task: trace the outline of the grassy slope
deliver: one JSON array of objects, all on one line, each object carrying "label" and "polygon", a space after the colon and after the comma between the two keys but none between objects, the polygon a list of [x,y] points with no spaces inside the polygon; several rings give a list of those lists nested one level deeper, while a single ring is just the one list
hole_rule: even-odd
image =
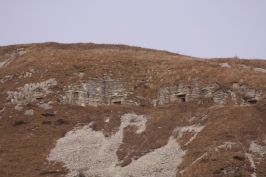
[{"label": "grassy slope", "polygon": [[[146,114],[152,117],[145,132],[139,135],[133,134],[129,129],[124,131],[126,135],[121,146],[122,151],[116,152],[123,165],[130,163],[130,158],[137,158],[153,149],[164,146],[175,127],[189,125],[188,119],[194,116],[200,118],[208,113],[208,118],[201,123],[207,124],[205,128],[189,146],[183,146],[187,151],[177,171],[187,168],[183,175],[187,176],[191,175],[216,176],[222,175],[219,170],[233,164],[239,166],[239,174],[247,175],[252,172],[252,168],[244,168],[244,164],[250,167],[249,159],[235,160],[235,156],[244,156],[245,149],[248,149],[252,140],[258,140],[259,144],[265,145],[265,124],[266,117],[264,93],[263,98],[255,106],[235,107],[229,100],[224,107],[215,107],[207,101],[200,105],[196,102],[169,104],[153,108],[148,99],[157,96],[158,86],[185,83],[191,83],[193,78],[199,78],[200,85],[216,83],[230,89],[231,82],[237,82],[241,85],[245,84],[257,89],[266,89],[265,73],[253,71],[253,67],[266,68],[266,61],[258,60],[246,60],[234,58],[220,59],[200,59],[167,52],[120,45],[70,44],[45,43],[43,44],[20,45],[0,47],[0,62],[18,48],[24,47],[28,52],[15,58],[9,66],[0,69],[0,76],[13,75],[13,78],[0,85],[0,97],[1,103],[0,107],[6,109],[1,113],[0,128],[0,173],[4,176],[38,176],[42,174],[48,176],[55,176],[68,172],[60,164],[52,165],[47,164],[46,157],[54,146],[55,142],[78,123],[88,123],[92,121],[96,122],[94,129],[99,130],[104,129],[105,135],[109,136],[116,131],[120,123],[120,117],[123,113],[134,112],[138,114]],[[142,107],[118,106],[80,107],[60,104],[58,94],[64,94],[63,87],[72,84],[80,84],[78,73],[85,73],[83,80],[85,81],[91,78],[101,78],[105,73],[123,82],[129,91],[135,92],[127,98],[132,98],[140,95],[146,98],[141,102]],[[55,92],[46,98],[55,102],[52,110],[45,110],[34,104],[28,104],[20,111],[15,110],[14,105],[4,100],[7,96],[6,91],[13,90],[27,83],[43,81],[54,77],[59,84],[51,89]],[[226,141],[243,143],[231,149],[212,152],[212,150]],[[256,173],[265,175],[266,161],[262,161],[257,167]],[[23,72],[30,72],[31,68],[38,72],[29,77],[20,79],[19,75]],[[33,109],[36,113],[32,116],[24,116],[24,110]],[[222,68],[218,65],[224,61],[230,64],[233,68]],[[191,165],[195,160],[207,151],[212,153]],[[107,116],[113,118],[107,125],[102,118]],[[154,81],[145,87],[146,81],[150,75]],[[52,113],[57,110],[57,115],[45,117],[41,114]],[[129,157],[125,158],[125,151],[130,151]],[[184,136],[184,142],[193,135]],[[63,124],[58,123],[59,119],[65,120]],[[52,171],[60,167],[60,171]],[[249,68],[242,68],[244,64]],[[193,124],[198,123],[196,119]],[[37,130],[32,130],[37,126]],[[159,131],[158,126],[162,127]]]}]

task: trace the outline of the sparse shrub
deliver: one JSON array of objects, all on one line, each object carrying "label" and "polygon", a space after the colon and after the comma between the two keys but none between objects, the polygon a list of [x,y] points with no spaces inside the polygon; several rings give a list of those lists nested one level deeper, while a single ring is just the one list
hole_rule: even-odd
[{"label": "sparse shrub", "polygon": [[86,67],[82,65],[74,65],[73,67],[80,72],[84,72]]},{"label": "sparse shrub", "polygon": [[43,121],[42,124],[44,124],[51,125],[51,121]]},{"label": "sparse shrub", "polygon": [[66,121],[62,119],[59,119],[55,121],[55,125],[57,125],[68,124],[68,121]]},{"label": "sparse shrub", "polygon": [[30,103],[29,102],[26,106],[30,107],[34,107],[34,104]]},{"label": "sparse shrub", "polygon": [[17,121],[12,125],[14,126],[18,126],[26,124],[26,122],[22,121]]},{"label": "sparse shrub", "polygon": [[236,175],[233,177],[242,177],[242,175],[240,174]]},{"label": "sparse shrub", "polygon": [[60,171],[43,171],[45,172],[41,172],[40,175],[59,175],[66,174],[66,172]]},{"label": "sparse shrub", "polygon": [[78,176],[76,177],[86,177],[84,173],[83,172],[79,172]]},{"label": "sparse shrub", "polygon": [[227,138],[234,139],[235,137],[236,136],[230,135],[226,135]]},{"label": "sparse shrub", "polygon": [[51,113],[44,113],[40,115],[47,117],[50,116],[55,116],[55,114]]},{"label": "sparse shrub", "polygon": [[237,156],[235,156],[232,158],[240,161],[244,161],[245,159],[245,157]]},{"label": "sparse shrub", "polygon": [[239,57],[235,54],[234,58],[239,59]]}]

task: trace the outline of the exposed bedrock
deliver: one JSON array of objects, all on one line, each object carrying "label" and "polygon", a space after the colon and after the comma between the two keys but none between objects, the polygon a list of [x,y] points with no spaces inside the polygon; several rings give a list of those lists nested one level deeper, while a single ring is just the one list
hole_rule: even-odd
[{"label": "exposed bedrock", "polygon": [[36,101],[37,100],[43,99],[45,96],[52,92],[53,91],[49,88],[52,86],[57,85],[57,81],[53,78],[50,79],[42,82],[25,84],[23,87],[19,87],[16,91],[9,91],[7,92],[8,96],[6,99],[9,100],[11,100],[12,103],[17,104],[22,104]]},{"label": "exposed bedrock", "polygon": [[86,83],[82,83],[82,85],[76,86],[77,85],[72,86],[68,86],[66,93],[66,96],[63,97],[64,102],[71,104],[85,106],[85,105],[89,105],[96,106],[102,104],[124,104],[124,102],[126,94],[126,90],[123,87],[121,82],[110,79],[99,79],[97,80],[90,80]]},{"label": "exposed bedrock", "polygon": [[256,104],[260,99],[262,94],[262,90],[257,90],[250,87],[246,85],[241,85],[241,86],[237,83],[232,83],[231,88],[227,88],[223,86],[216,83],[206,84],[200,87],[197,80],[194,80],[194,83],[191,85],[181,83],[181,84],[177,85],[173,85],[166,87],[161,87],[159,91],[158,101],[159,105],[167,103],[179,102],[184,102],[209,98],[213,100],[214,104],[219,105],[224,105],[229,98],[237,105],[241,105]]},{"label": "exposed bedrock", "polygon": [[[228,100],[232,100],[235,105],[249,105],[256,104],[261,98],[263,91],[254,89],[247,85],[239,85],[237,82],[231,83],[230,89],[216,83],[212,83],[203,85],[200,85],[198,79],[194,79],[191,83],[172,84],[168,86],[158,86],[158,91],[157,96],[149,98],[149,104],[155,106],[170,103],[179,103],[193,101],[200,101],[204,99],[207,99],[215,105],[224,105]],[[128,90],[126,84],[120,81],[119,81],[106,76],[100,79],[93,79],[83,82],[79,85],[70,85],[64,87],[65,95],[56,95],[61,97],[61,102],[73,105],[85,106],[88,105],[95,106],[103,104],[111,105],[114,104],[132,104],[132,100],[129,100],[128,93],[133,94],[135,90]],[[57,85],[56,79],[52,78],[42,82],[25,84],[23,87],[19,87],[16,91],[7,91],[8,96],[6,99],[15,104],[24,104],[41,100],[48,94],[53,92],[51,86]],[[136,95],[133,99],[137,102],[146,97],[145,95],[140,96]]]},{"label": "exposed bedrock", "polygon": [[252,88],[248,87],[250,86],[242,85],[241,86],[236,82],[232,83],[231,85],[234,91],[242,96],[243,103],[244,102],[248,102],[246,103],[254,104],[258,102],[262,94],[262,90],[256,90]]}]

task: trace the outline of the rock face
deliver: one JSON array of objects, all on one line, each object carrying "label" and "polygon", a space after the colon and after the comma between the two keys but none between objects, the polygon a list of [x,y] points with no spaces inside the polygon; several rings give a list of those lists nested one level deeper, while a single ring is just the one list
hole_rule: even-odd
[{"label": "rock face", "polygon": [[[190,85],[186,84],[172,85],[168,87],[161,87],[159,91],[158,96],[155,100],[150,101],[150,104],[156,106],[158,101],[159,105],[170,103],[178,103],[187,102],[195,100],[208,99],[208,98],[212,99],[215,105],[224,105],[229,97],[236,103],[234,104],[239,105],[236,102],[237,99],[236,94],[240,95],[242,101],[241,104],[256,104],[259,99],[260,99],[262,94],[262,90],[256,90],[249,87],[245,85],[239,86],[238,83],[232,83],[231,86],[232,90],[228,90],[221,86],[215,83],[211,84],[207,84],[203,86],[199,86],[197,81]],[[81,85],[68,86],[66,93],[66,96],[63,97],[63,102],[73,105],[78,105],[83,106],[90,105],[95,106],[103,104],[109,104],[107,105],[118,104],[130,104],[130,100],[127,100],[127,91],[121,82],[113,80],[110,77],[106,80],[100,79],[90,80],[86,83],[82,83]],[[138,100],[138,97],[134,98]]]},{"label": "rock face", "polygon": [[177,102],[178,103],[209,98],[211,98],[216,105],[224,105],[226,102],[228,98],[230,98],[234,101],[237,106],[238,104],[239,103],[236,103],[237,98],[236,94],[238,94],[241,98],[242,102],[240,104],[256,104],[261,97],[262,93],[262,90],[257,90],[253,89],[248,86],[244,85],[239,86],[239,84],[237,83],[232,83],[231,86],[231,90],[227,89],[226,88],[215,83],[211,84],[207,84],[201,87],[199,85],[197,81],[193,83],[195,84],[190,85],[184,84],[176,85],[168,87],[164,87],[160,89],[159,94],[158,100],[160,105],[167,103],[173,103]]},{"label": "rock face", "polygon": [[123,87],[122,83],[118,81],[113,80],[109,78],[104,78],[106,79],[98,80],[90,80],[86,83],[82,83],[82,85],[78,86],[68,86],[68,90],[66,92],[66,97],[64,97],[64,101],[70,104],[74,104],[83,106],[90,105],[95,106],[103,104],[123,104],[126,96],[126,91]]},{"label": "rock face", "polygon": [[228,96],[225,92],[221,91],[217,92],[216,92],[213,98],[214,102],[218,105],[223,105],[225,103]]},{"label": "rock face", "polygon": [[[236,82],[231,83],[231,90],[224,87],[216,83],[206,84],[202,86],[199,85],[199,79],[195,78],[192,83],[188,84],[181,83],[177,85],[171,85],[166,87],[162,87],[158,85],[159,89],[158,94],[157,92],[158,97],[148,103],[155,106],[158,104],[161,105],[169,103],[178,103],[187,102],[195,100],[199,100],[208,98],[212,99],[215,105],[224,105],[229,97],[234,101],[236,105],[241,104],[256,104],[260,99],[263,92],[262,89],[257,90],[245,85],[240,85]],[[110,77],[105,75],[103,78],[99,79],[88,80],[87,82],[83,82],[79,85],[70,85],[65,88],[65,94],[62,98],[62,102],[73,105],[85,106],[88,105],[95,106],[105,104],[109,105],[116,104],[132,104],[132,100],[127,100],[127,96],[130,91],[126,89],[125,84]],[[17,104],[24,104],[41,100],[47,95],[52,92],[49,88],[58,84],[54,77],[45,81],[36,83],[30,83],[26,84],[22,87],[17,88],[17,91],[7,91],[8,96],[5,100],[11,100],[12,103]],[[239,95],[242,103],[237,103],[237,95]],[[133,98],[139,102],[140,102],[139,97]]]},{"label": "rock face", "polygon": [[159,103],[160,105],[171,102],[175,102],[179,103],[184,102],[189,100],[190,89],[189,89],[188,85],[182,84],[182,83],[178,85],[175,85],[168,87],[161,88],[159,92],[159,99],[158,97]]},{"label": "rock face", "polygon": [[68,44],[46,43],[42,44],[19,45],[0,47],[0,176],[43,176],[52,177],[56,176],[79,177],[130,177],[175,176],[180,177],[207,176],[248,176],[266,176],[266,117],[266,82],[265,78],[266,62],[259,60],[242,60],[236,58],[224,59],[210,59],[206,60],[167,52],[120,45]]},{"label": "rock face", "polygon": [[57,84],[56,80],[53,78],[52,78],[46,81],[36,83],[32,83],[26,84],[22,87],[17,88],[17,91],[9,91],[7,92],[8,96],[6,99],[7,100],[11,100],[12,103],[19,104],[33,102],[37,101],[35,100],[40,100],[44,98],[47,94],[51,93],[51,90],[48,88]]},{"label": "rock face", "polygon": [[250,86],[242,85],[241,86],[237,83],[232,83],[232,87],[236,93],[241,94],[242,97],[240,98],[244,101],[242,102],[246,102],[252,104],[256,104],[261,97],[262,93],[262,90],[256,90],[249,87]]}]

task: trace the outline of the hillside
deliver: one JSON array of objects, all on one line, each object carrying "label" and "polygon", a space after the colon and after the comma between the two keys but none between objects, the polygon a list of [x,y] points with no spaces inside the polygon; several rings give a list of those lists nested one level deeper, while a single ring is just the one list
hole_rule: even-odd
[{"label": "hillside", "polygon": [[266,60],[248,60],[236,58],[210,59],[203,59],[162,51],[122,45],[73,44],[43,43],[41,44],[26,44],[0,47],[0,176],[18,177],[31,176],[38,176],[51,177],[56,176],[79,177],[149,177],[154,176],[158,177],[175,176],[181,177],[210,176],[239,176],[266,176]]}]

